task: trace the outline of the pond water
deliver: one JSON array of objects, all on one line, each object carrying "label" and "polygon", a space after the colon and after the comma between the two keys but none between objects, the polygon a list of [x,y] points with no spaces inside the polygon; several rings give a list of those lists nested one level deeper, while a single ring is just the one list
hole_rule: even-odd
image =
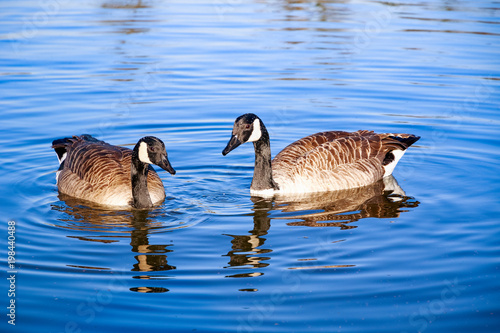
[{"label": "pond water", "polygon": [[[500,4],[496,1],[336,1],[234,0],[230,1],[23,0],[2,2],[0,32],[0,105],[1,267],[1,332],[270,332],[498,332],[500,328],[500,182],[498,162],[500,158]],[[405,194],[384,194],[379,183],[365,189],[284,200],[266,200],[250,197],[249,188],[253,172],[253,147],[247,143],[223,158],[221,152],[229,139],[234,118],[246,112],[258,113],[270,132],[273,156],[294,140],[319,131],[368,129],[380,132],[411,133],[422,137],[405,155],[393,174]],[[54,181],[58,162],[50,144],[53,139],[86,132],[113,144],[131,147],[141,136],[154,135],[164,140],[176,175],[159,170],[168,197],[163,204],[149,211],[122,211],[98,209],[59,195]],[[15,237],[15,255],[9,257],[9,236]]]}]

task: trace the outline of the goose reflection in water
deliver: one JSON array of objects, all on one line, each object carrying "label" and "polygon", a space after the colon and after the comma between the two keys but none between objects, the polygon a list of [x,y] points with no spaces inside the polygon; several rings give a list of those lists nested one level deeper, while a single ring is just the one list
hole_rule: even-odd
[{"label": "goose reflection in water", "polygon": [[279,219],[298,219],[302,221],[288,223],[288,225],[295,226],[326,227],[339,227],[343,229],[357,228],[347,224],[366,218],[398,218],[402,212],[407,212],[406,208],[416,208],[420,203],[413,198],[406,195],[393,176],[389,176],[369,186],[339,191],[312,194],[302,196],[275,198],[274,209],[279,210],[287,216],[277,217]]},{"label": "goose reflection in water", "polygon": [[[254,228],[249,231],[249,235],[231,235],[232,250],[227,253],[230,259],[228,268],[262,268],[268,266],[270,258],[267,254],[271,253],[272,249],[266,249],[265,242],[271,223],[270,211],[274,211],[272,215],[272,220],[294,220],[286,225],[293,226],[324,227],[337,227],[342,230],[355,228],[359,226],[348,224],[367,218],[399,218],[400,214],[408,211],[408,209],[418,207],[419,202],[412,197],[407,196],[394,177],[390,176],[368,186],[340,191],[317,193],[304,195],[275,197],[272,200],[258,197],[251,198],[254,203],[253,214]],[[231,275],[226,277],[249,277],[263,275],[259,272],[250,272]],[[331,265],[319,267],[311,266],[307,268],[328,268],[351,267],[355,265]],[[306,267],[291,267],[290,269],[297,269]]]},{"label": "goose reflection in water", "polygon": [[[263,248],[266,238],[263,237],[267,234],[271,224],[271,220],[269,216],[269,211],[272,210],[272,201],[268,200],[258,200],[254,202],[253,215],[253,229],[249,231],[250,235],[240,235],[224,234],[232,238],[231,243],[231,250],[225,255],[230,257],[229,265],[224,268],[234,267],[239,268],[243,267],[262,268],[270,265],[265,262],[271,258],[261,255],[272,252],[272,250]],[[241,273],[225,276],[228,277],[255,277],[263,274],[259,272],[251,272],[249,273]]]},{"label": "goose reflection in water", "polygon": [[[131,269],[132,272],[139,272],[143,273],[132,278],[139,280],[156,280],[169,279],[167,275],[147,274],[151,272],[157,272],[175,270],[175,266],[168,264],[167,254],[174,251],[168,248],[174,244],[150,244],[150,234],[152,230],[160,228],[166,229],[165,223],[155,222],[169,220],[169,215],[160,209],[152,210],[135,210],[125,211],[103,210],[103,207],[97,207],[86,201],[82,206],[82,201],[60,194],[61,204],[53,205],[53,209],[67,214],[68,218],[58,220],[64,223],[57,226],[80,232],[84,231],[95,235],[89,236],[69,236],[67,237],[88,241],[104,243],[113,243],[118,242],[123,238],[130,238],[130,245],[136,261]],[[130,288],[131,291],[156,293],[169,291],[161,287],[141,286]],[[67,266],[88,269],[107,270],[111,268],[70,265]],[[167,230],[185,227],[180,225],[177,220],[177,224]]]},{"label": "goose reflection in water", "polygon": [[[259,276],[264,274],[261,270],[270,265],[272,249],[266,243],[272,220],[291,220],[287,226],[337,227],[342,230],[359,227],[349,224],[367,218],[398,218],[400,214],[418,206],[420,202],[406,195],[392,176],[369,186],[348,190],[313,194],[298,196],[276,197],[272,199],[265,199],[258,197],[251,197],[253,204],[253,227],[246,235],[223,234],[231,238],[231,250],[225,254],[230,259],[224,269],[251,270],[225,276],[238,278]],[[187,227],[188,223],[180,223],[177,218],[169,228],[164,222],[173,220],[171,216],[161,209],[152,210],[108,211],[89,206],[82,206],[81,201],[66,197],[61,197],[65,204],[53,205],[54,209],[61,211],[70,216],[65,219],[58,219],[63,223],[62,227],[73,230],[91,232],[95,236],[70,236],[81,240],[107,243],[118,242],[120,238],[130,238],[130,244],[135,260],[131,271],[143,273],[132,277],[135,279],[148,281],[168,279],[166,275],[157,275],[157,272],[177,269],[168,263],[167,254],[173,251],[169,248],[174,244],[150,244],[150,232],[155,229],[170,230]],[[129,289],[138,292],[165,292],[169,290],[161,287],[141,286]],[[355,265],[327,265],[319,268],[351,267]],[[289,269],[318,268],[319,267],[303,265]],[[95,267],[84,267],[98,269],[110,269]]]}]

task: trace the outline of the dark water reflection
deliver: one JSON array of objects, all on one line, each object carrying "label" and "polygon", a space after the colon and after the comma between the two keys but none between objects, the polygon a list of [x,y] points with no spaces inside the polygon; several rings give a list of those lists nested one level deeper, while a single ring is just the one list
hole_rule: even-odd
[{"label": "dark water reflection", "polygon": [[[85,232],[85,236],[78,236],[68,235],[67,237],[91,242],[108,243],[117,243],[129,237],[131,250],[134,254],[135,263],[132,263],[131,271],[144,273],[155,272],[164,272],[177,269],[168,263],[168,254],[172,252],[173,243],[163,244],[151,244],[150,237],[152,233],[165,232],[190,226],[180,219],[175,212],[166,212],[160,209],[152,210],[127,210],[123,211],[109,210],[60,194],[61,204],[52,204],[52,209],[63,213],[66,217],[60,218],[57,226],[71,231]],[[164,292],[169,290],[161,287],[133,287],[129,290],[140,292]],[[165,279],[169,276],[141,274],[132,278],[144,280],[159,279]],[[69,265],[67,266],[99,270],[112,268]]]},{"label": "dark water reflection", "polygon": [[[226,254],[230,257],[229,267],[247,267],[260,268],[268,266],[271,258],[265,255],[270,253],[274,250],[265,245],[266,237],[271,227],[271,220],[300,220],[286,223],[290,226],[327,227],[337,227],[343,230],[355,228],[359,226],[348,224],[368,218],[388,218],[395,219],[399,218],[401,213],[406,212],[413,208],[418,207],[419,203],[415,198],[407,196],[394,177],[390,176],[385,179],[366,187],[347,190],[294,196],[278,197],[271,199],[265,199],[257,197],[251,197],[254,204],[253,211],[253,229],[246,235],[226,235],[231,237],[232,250]],[[262,273],[252,272],[226,276],[230,277],[245,277],[258,276]]]},{"label": "dark water reflection", "polygon": [[153,2],[147,1],[138,0],[130,1],[122,1],[116,0],[114,1],[105,1],[101,6],[102,8],[121,9],[130,9],[135,10],[133,9],[150,8],[152,3]]},{"label": "dark water reflection", "polygon": [[[243,235],[222,234],[231,238],[231,250],[223,256],[229,257],[227,268],[263,268],[269,266],[270,254],[274,250],[266,245],[266,236],[271,228],[272,220],[294,220],[287,223],[288,226],[335,227],[345,230],[359,227],[350,223],[369,218],[399,218],[400,214],[418,206],[420,202],[406,195],[392,176],[369,186],[347,190],[296,196],[276,197],[270,200],[252,196],[253,207],[251,215],[253,219],[253,228]],[[115,243],[130,237],[130,246],[136,262],[132,264],[131,272],[164,272],[174,270],[178,267],[168,263],[168,257],[172,250],[174,244],[150,244],[150,233],[166,232],[181,228],[189,227],[171,212],[166,212],[162,209],[116,211],[93,205],[61,194],[61,204],[52,204],[52,209],[65,214],[66,218],[60,218],[57,226],[65,229],[87,233],[82,236],[66,236],[84,241],[107,243]],[[164,275],[142,274],[133,278],[146,280],[168,278]],[[226,277],[253,277],[262,275],[262,272],[252,272],[227,275]],[[161,289],[145,287],[137,287],[132,291],[147,292],[157,292]],[[71,265],[67,266],[99,270],[112,268]]]},{"label": "dark water reflection", "polygon": [[[326,227],[339,227],[343,229],[357,228],[357,226],[350,226],[347,224],[366,218],[398,218],[402,212],[407,212],[409,208],[413,208],[418,207],[419,202],[412,197],[408,197],[401,187],[398,184],[394,177],[390,176],[385,179],[366,187],[351,189],[347,190],[323,193],[318,193],[306,196],[301,196],[293,199],[287,198],[279,199],[275,201],[274,208],[282,211],[286,217],[279,217],[282,219],[298,219],[303,220],[298,222],[291,222],[286,224],[293,226]],[[307,213],[307,211],[317,211]]]},{"label": "dark water reflection", "polygon": [[[259,200],[254,203],[253,214],[253,229],[249,231],[247,235],[234,235],[228,234],[227,236],[231,237],[231,250],[225,255],[230,257],[229,266],[225,267],[248,267],[259,268],[266,267],[270,264],[267,261],[271,258],[265,255],[270,253],[274,250],[265,247],[266,237],[271,226],[271,219],[268,212],[273,209],[273,205],[272,201],[266,200]],[[229,275],[226,277],[252,277],[261,275],[263,273],[253,272],[245,273]]]}]

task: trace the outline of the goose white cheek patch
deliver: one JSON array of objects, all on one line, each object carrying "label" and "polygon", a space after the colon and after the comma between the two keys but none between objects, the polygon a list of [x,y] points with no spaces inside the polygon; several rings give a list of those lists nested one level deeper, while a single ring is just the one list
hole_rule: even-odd
[{"label": "goose white cheek patch", "polygon": [[257,118],[256,118],[253,123],[253,130],[251,135],[247,142],[253,142],[258,141],[261,137],[262,134],[261,129],[260,120]]},{"label": "goose white cheek patch", "polygon": [[139,154],[139,160],[144,163],[150,164],[154,164],[149,160],[148,149],[147,145],[145,142],[141,142],[139,147],[139,151],[138,156]]}]

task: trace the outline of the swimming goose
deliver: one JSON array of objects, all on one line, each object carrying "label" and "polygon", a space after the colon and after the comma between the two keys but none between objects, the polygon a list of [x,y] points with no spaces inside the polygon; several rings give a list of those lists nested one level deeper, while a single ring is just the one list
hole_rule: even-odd
[{"label": "swimming goose", "polygon": [[269,135],[264,124],[260,118],[254,114],[248,113],[237,118],[234,124],[231,138],[222,153],[224,156],[240,145],[247,142],[253,142],[255,153],[255,165],[253,179],[251,185],[251,195],[266,196],[271,196],[275,194],[286,194],[341,190],[359,187],[371,184],[385,177],[391,175],[396,165],[407,149],[421,137],[409,134],[377,134],[372,131],[362,130],[356,132],[330,131],[317,133],[303,138],[287,146],[271,162],[271,152]]},{"label": "swimming goose", "polygon": [[96,139],[88,134],[55,140],[52,145],[58,157],[60,165],[56,178],[59,191],[64,194],[103,205],[114,206],[125,206],[137,208],[149,208],[162,202],[165,198],[165,191],[161,179],[149,164],[154,164],[174,175],[175,171],[170,164],[164,144],[160,139],[150,136],[142,137],[132,150],[124,147],[114,146]]}]

